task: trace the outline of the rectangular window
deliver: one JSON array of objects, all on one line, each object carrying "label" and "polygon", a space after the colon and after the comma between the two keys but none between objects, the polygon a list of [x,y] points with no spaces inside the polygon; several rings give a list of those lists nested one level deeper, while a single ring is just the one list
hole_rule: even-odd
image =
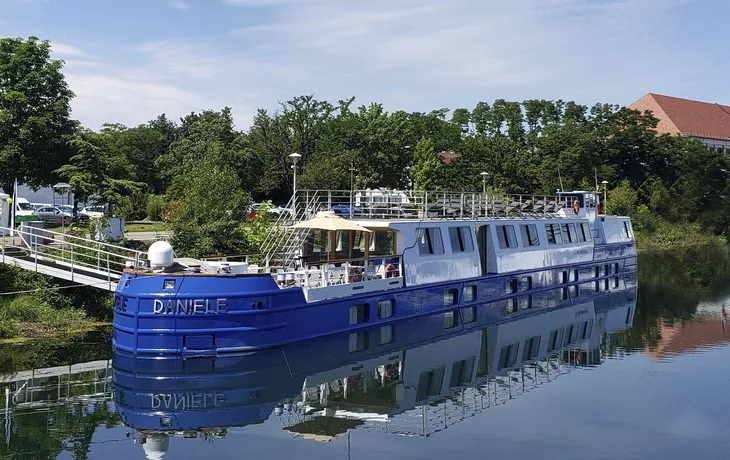
[{"label": "rectangular window", "polygon": [[521,291],[528,291],[532,289],[532,276],[528,276],[524,277],[521,277],[520,283],[521,285]]},{"label": "rectangular window", "polygon": [[418,403],[431,396],[435,396],[441,393],[445,371],[445,368],[442,366],[435,369],[422,372],[419,377],[416,396]]},{"label": "rectangular window", "polygon": [[523,351],[522,361],[534,360],[539,354],[540,345],[541,341],[541,336],[535,336],[526,339],[524,344]]},{"label": "rectangular window", "polygon": [[444,305],[453,305],[457,303],[458,301],[458,290],[454,288],[449,288],[451,289],[446,289],[444,292]]},{"label": "rectangular window", "polygon": [[577,236],[575,226],[575,224],[571,223],[561,224],[561,230],[563,237],[563,242],[567,243],[572,242],[577,242]]},{"label": "rectangular window", "polygon": [[604,282],[604,291],[608,291],[609,289],[609,279],[605,279]]},{"label": "rectangular window", "polygon": [[457,326],[456,315],[454,311],[449,311],[451,312],[445,312],[444,315],[444,328],[447,329],[455,328]]},{"label": "rectangular window", "polygon": [[452,368],[450,386],[452,388],[464,385],[470,383],[472,380],[472,376],[474,369],[475,358],[473,357],[466,360],[457,361],[453,363]]},{"label": "rectangular window", "polygon": [[506,311],[507,314],[511,314],[516,312],[518,307],[518,305],[517,298],[512,298],[507,300]]},{"label": "rectangular window", "polygon": [[453,253],[462,252],[472,252],[474,248],[472,235],[472,231],[470,227],[463,226],[461,227],[449,227],[449,234]]},{"label": "rectangular window", "polygon": [[548,352],[552,352],[557,350],[561,347],[563,338],[563,328],[554,330],[550,333],[548,345]]},{"label": "rectangular window", "polygon": [[465,286],[463,289],[463,302],[470,302],[475,300],[476,298],[476,286]]},{"label": "rectangular window", "polygon": [[562,236],[559,224],[545,224],[545,228],[547,235],[548,243],[552,245],[557,244],[562,244],[563,242]]},{"label": "rectangular window", "polygon": [[537,246],[540,244],[539,237],[537,231],[537,226],[534,224],[526,224],[520,226],[523,247],[533,246]]},{"label": "rectangular window", "polygon": [[594,292],[600,292],[600,281],[595,281],[594,284]]},{"label": "rectangular window", "polygon": [[368,322],[368,318],[369,304],[351,305],[349,312],[349,324],[354,325]]},{"label": "rectangular window", "polygon": [[351,353],[366,350],[368,347],[368,336],[366,331],[362,331],[358,332],[350,333],[349,340],[349,350]]},{"label": "rectangular window", "polygon": [[577,282],[579,279],[579,270],[577,269],[575,269],[571,272],[572,276],[572,280],[573,282]]},{"label": "rectangular window", "polygon": [[476,321],[476,311],[475,307],[467,307],[462,310],[463,312],[463,322],[466,324],[472,323]]},{"label": "rectangular window", "polygon": [[[589,242],[592,241],[591,229],[588,223],[581,223],[580,226],[581,231],[579,233],[579,237],[580,241],[585,241]],[[581,234],[583,239],[580,239]]]},{"label": "rectangular window", "polygon": [[600,267],[598,266],[597,265],[594,269],[595,272],[594,277],[596,278],[600,277]]},{"label": "rectangular window", "polygon": [[608,276],[610,273],[610,265],[606,264],[605,266],[604,264],[604,276]]},{"label": "rectangular window", "polygon": [[393,329],[393,325],[387,325],[380,328],[380,334],[378,344],[383,345],[394,342]]},{"label": "rectangular window", "polygon": [[519,303],[520,309],[524,310],[531,309],[532,307],[532,297],[531,295],[529,296],[524,296],[519,299]]},{"label": "rectangular window", "polygon": [[418,228],[416,233],[419,250],[419,254],[422,256],[435,255],[439,255],[444,254],[443,242],[440,229],[438,228],[433,227],[429,228]]},{"label": "rectangular window", "polygon": [[496,228],[499,245],[500,249],[513,248],[517,247],[517,242],[514,227],[513,225],[498,225]]},{"label": "rectangular window", "polygon": [[568,271],[562,271],[560,275],[560,282],[563,284],[567,284],[568,282]]},{"label": "rectangular window", "polygon": [[393,308],[394,300],[392,299],[386,300],[378,301],[377,306],[378,315],[378,319],[383,319],[388,318],[393,316]]},{"label": "rectangular window", "polygon": [[506,346],[501,349],[500,352],[498,367],[500,370],[506,368],[511,367],[515,365],[517,361],[518,352],[519,348],[519,342],[514,343]]},{"label": "rectangular window", "polygon": [[576,339],[577,338],[573,336],[576,332],[576,329],[574,325],[569,325],[571,326],[568,326],[565,332],[564,339],[564,343],[563,341],[564,346],[571,345]]},{"label": "rectangular window", "polygon": [[566,288],[561,288],[561,300],[567,300],[568,298],[568,289]]},{"label": "rectangular window", "polygon": [[628,239],[632,238],[631,237],[629,221],[624,221],[623,224],[625,237]]},{"label": "rectangular window", "polygon": [[614,263],[613,272],[614,274],[618,274],[619,272],[619,263],[617,262],[618,263]]},{"label": "rectangular window", "polygon": [[619,278],[620,277],[614,277],[613,282],[613,287],[616,289],[618,289],[620,285]]},{"label": "rectangular window", "polygon": [[572,298],[576,298],[579,297],[580,292],[579,290],[579,286],[577,285],[572,285],[574,286],[570,286],[570,294]]},{"label": "rectangular window", "polygon": [[512,294],[517,292],[517,280],[515,279],[510,279],[506,280],[506,293],[508,294]]}]

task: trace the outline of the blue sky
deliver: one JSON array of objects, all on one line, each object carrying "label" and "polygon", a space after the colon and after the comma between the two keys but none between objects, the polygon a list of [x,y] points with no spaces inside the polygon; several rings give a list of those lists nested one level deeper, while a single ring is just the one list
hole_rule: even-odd
[{"label": "blue sky", "polygon": [[0,36],[38,36],[53,41],[55,56],[66,61],[65,74],[77,97],[73,102],[73,116],[93,129],[105,122],[120,122],[134,127],[164,112],[173,118],[194,111],[232,106],[238,128],[247,129],[257,108],[275,109],[278,102],[304,93],[335,102],[356,95],[358,103],[383,102],[388,110],[429,110],[442,107],[474,107],[480,100],[539,98],[629,104],[649,91],[714,102],[730,103],[727,19],[730,15],[730,2],[715,0],[212,0],[0,0]]}]

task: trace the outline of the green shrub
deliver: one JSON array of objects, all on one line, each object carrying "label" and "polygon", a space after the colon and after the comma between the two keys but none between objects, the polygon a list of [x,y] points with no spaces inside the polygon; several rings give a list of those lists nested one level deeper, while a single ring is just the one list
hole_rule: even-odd
[{"label": "green shrub", "polygon": [[149,195],[148,197],[146,210],[148,218],[153,221],[163,221],[164,205],[164,197],[157,195]]}]

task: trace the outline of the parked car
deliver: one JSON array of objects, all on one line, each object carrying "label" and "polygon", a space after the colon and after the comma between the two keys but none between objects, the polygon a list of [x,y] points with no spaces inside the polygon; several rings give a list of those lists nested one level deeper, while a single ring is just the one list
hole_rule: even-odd
[{"label": "parked car", "polygon": [[72,210],[68,209],[71,207],[48,206],[36,210],[33,214],[39,219],[47,223],[62,224],[62,223],[66,225],[70,224],[73,218]]},{"label": "parked car", "polygon": [[93,218],[97,219],[103,217],[105,209],[105,206],[94,205],[90,205],[92,206],[87,206],[77,212],[78,219],[86,219]]}]

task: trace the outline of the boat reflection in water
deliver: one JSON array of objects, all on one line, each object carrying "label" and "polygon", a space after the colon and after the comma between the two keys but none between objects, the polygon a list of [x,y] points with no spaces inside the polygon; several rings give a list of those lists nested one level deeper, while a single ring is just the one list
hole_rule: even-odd
[{"label": "boat reflection in water", "polygon": [[[627,282],[614,291],[591,293],[564,301],[560,300],[562,289],[557,290],[555,306],[538,310],[521,310],[499,323],[469,318],[455,318],[443,313],[299,343],[286,347],[238,355],[193,357],[167,356],[137,356],[116,352],[113,358],[115,401],[125,425],[134,428],[149,458],[159,458],[167,449],[170,435],[213,438],[225,436],[228,427],[260,423],[277,416],[287,431],[325,442],[356,427],[412,436],[428,436],[481,411],[552,380],[580,366],[599,365],[602,359],[602,337],[632,325],[636,301],[636,282]],[[491,308],[505,308],[497,303]]]}]

